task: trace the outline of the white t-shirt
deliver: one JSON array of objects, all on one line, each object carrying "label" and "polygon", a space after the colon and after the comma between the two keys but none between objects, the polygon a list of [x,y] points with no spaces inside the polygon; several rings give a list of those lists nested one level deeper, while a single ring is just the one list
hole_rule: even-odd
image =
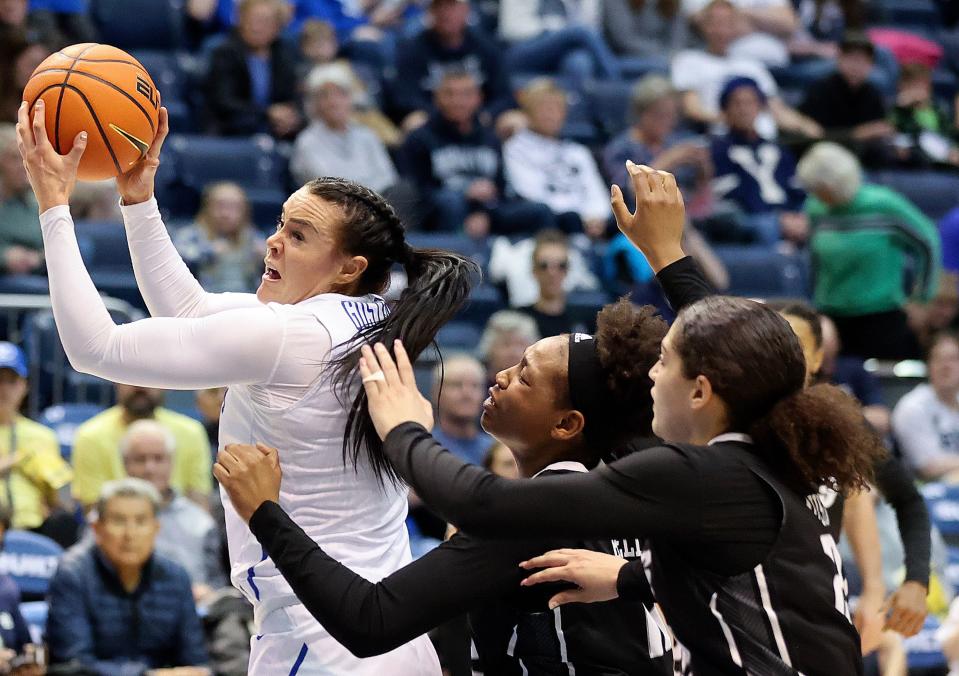
[{"label": "white t-shirt", "polygon": [[[725,83],[735,77],[747,77],[755,80],[762,92],[769,98],[778,96],[778,88],[774,79],[766,67],[757,61],[746,59],[719,56],[700,50],[683,50],[676,55],[671,64],[671,79],[674,87],[680,91],[693,91],[697,93],[704,108],[711,113],[720,113],[719,98]],[[761,113],[756,123],[757,132],[763,137],[771,138],[776,136],[776,124],[768,110]]]},{"label": "white t-shirt", "polygon": [[519,196],[529,201],[546,204],[555,214],[570,212],[578,213],[582,219],[607,219],[611,214],[609,192],[600,174],[592,154],[585,146],[572,141],[547,137],[528,130],[523,130],[511,137],[503,146],[504,166],[507,180]]},{"label": "white t-shirt", "polygon": [[893,411],[891,420],[894,433],[904,457],[908,464],[915,469],[920,469],[941,458],[951,456],[959,456],[959,410],[948,406],[939,399],[929,384],[920,384],[900,399]]},{"label": "white t-shirt", "polygon": [[[74,368],[117,382],[170,389],[192,389],[229,385],[219,429],[219,445],[262,442],[279,449],[283,474],[280,503],[298,525],[336,559],[371,581],[377,581],[411,561],[406,527],[407,487],[380,484],[363,457],[355,470],[343,462],[341,445],[348,413],[332,393],[329,379],[322,376],[328,363],[359,328],[386,315],[385,302],[377,296],[351,297],[325,293],[293,305],[261,304],[254,294],[204,292],[175,250],[154,201],[122,208],[135,275],[151,318],[118,326],[113,322],[82,262],[68,206],[57,206],[40,216],[49,273],[50,295],[61,342]],[[252,602],[258,631],[271,613],[300,603],[221,490],[225,513],[233,584]],[[374,673],[398,654],[361,661],[336,643],[339,648],[310,656],[312,666],[350,663],[349,673]],[[406,644],[413,662],[433,653],[425,636]],[[415,666],[399,668],[398,674],[432,673],[432,665]]]}]

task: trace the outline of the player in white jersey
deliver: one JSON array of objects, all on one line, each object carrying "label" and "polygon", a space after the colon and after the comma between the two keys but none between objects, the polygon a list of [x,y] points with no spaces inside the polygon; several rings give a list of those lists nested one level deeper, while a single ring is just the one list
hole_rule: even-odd
[{"label": "player in white jersey", "polygon": [[[115,381],[152,387],[190,389],[229,385],[218,444],[262,442],[284,450],[281,501],[292,517],[316,542],[369,580],[378,580],[411,561],[405,524],[407,489],[398,485],[367,414],[365,395],[355,376],[359,344],[377,337],[391,344],[396,337],[422,351],[465,300],[477,267],[467,259],[441,251],[411,249],[393,209],[373,191],[340,179],[315,179],[288,197],[276,232],[268,239],[263,280],[256,294],[204,293],[173,247],[153,197],[153,182],[167,125],[166,111],[162,109],[157,139],[142,161],[117,180],[135,275],[152,318],[118,326],[113,322],[82,262],[68,205],[85,139],[81,133],[68,156],[57,155],[44,132],[42,106],[32,122],[21,106],[17,139],[40,209],[53,310],[63,346],[74,368]],[[250,674],[416,675],[440,673],[438,659],[425,635],[385,655],[361,661],[332,639],[302,606],[223,494],[233,582],[253,604],[256,633],[251,642]],[[404,265],[410,283],[391,311],[378,295],[387,285],[392,265]]]}]

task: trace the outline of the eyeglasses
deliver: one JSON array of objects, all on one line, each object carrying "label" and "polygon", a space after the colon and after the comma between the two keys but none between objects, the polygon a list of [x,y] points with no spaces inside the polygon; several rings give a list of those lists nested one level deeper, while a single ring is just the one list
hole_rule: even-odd
[{"label": "eyeglasses", "polygon": [[564,272],[568,270],[568,260],[558,261],[550,261],[548,260],[544,261],[542,260],[535,263],[535,268],[540,271],[545,271],[551,269],[557,269]]}]

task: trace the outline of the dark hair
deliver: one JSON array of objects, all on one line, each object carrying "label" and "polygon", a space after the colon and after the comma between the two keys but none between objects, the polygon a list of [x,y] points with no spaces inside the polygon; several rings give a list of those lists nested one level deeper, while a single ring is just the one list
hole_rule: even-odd
[{"label": "dark hair", "polygon": [[387,287],[393,264],[401,264],[407,273],[408,284],[385,319],[359,330],[345,353],[332,363],[334,389],[343,402],[352,397],[343,442],[344,462],[350,461],[356,469],[361,454],[365,453],[371,467],[381,479],[385,476],[394,482],[397,475],[382,450],[382,444],[369,417],[367,400],[363,388],[356,389],[356,374],[362,344],[382,342],[392,354],[393,340],[400,339],[413,361],[432,343],[439,328],[453,316],[467,300],[473,283],[480,275],[479,267],[469,258],[440,249],[415,249],[406,243],[404,226],[390,204],[375,192],[354,182],[339,178],[324,177],[312,180],[305,186],[311,194],[339,207],[343,214],[343,221],[338,230],[338,244],[345,253],[366,257],[368,264],[354,292],[358,295],[383,292]]},{"label": "dark hair", "polygon": [[606,419],[617,423],[611,433],[612,447],[603,451],[613,454],[628,440],[639,436],[652,438],[652,382],[648,375],[650,370],[658,361],[661,343],[668,330],[668,325],[657,313],[656,308],[648,305],[639,307],[624,298],[603,308],[597,316],[596,347],[598,358],[607,375],[605,384],[609,395],[603,406],[611,410]]},{"label": "dark hair", "polygon": [[772,300],[766,303],[772,309],[782,315],[786,315],[798,318],[804,321],[808,324],[813,335],[815,346],[817,349],[823,346],[823,335],[820,314],[810,305],[804,301],[798,300],[791,299],[787,300]]},{"label": "dark hair", "polygon": [[726,404],[728,431],[747,432],[775,465],[783,462],[810,491],[824,484],[846,494],[864,488],[872,475],[874,463],[884,453],[878,438],[865,424],[858,402],[832,385],[817,385],[805,389],[805,362],[798,338],[785,319],[771,307],[742,298],[711,296],[684,308],[677,319],[679,325],[674,346],[682,361],[685,378],[706,376],[716,394]]},{"label": "dark hair", "polygon": [[842,54],[860,53],[865,55],[874,60],[875,58],[875,46],[864,32],[858,31],[848,31],[840,41],[839,48]]}]

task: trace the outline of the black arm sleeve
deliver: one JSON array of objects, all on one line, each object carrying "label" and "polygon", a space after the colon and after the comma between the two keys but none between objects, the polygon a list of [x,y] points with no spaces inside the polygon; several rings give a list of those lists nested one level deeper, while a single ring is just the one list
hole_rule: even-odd
[{"label": "black arm sleeve", "polygon": [[891,456],[876,467],[876,485],[895,511],[905,554],[906,580],[919,582],[928,588],[930,571],[931,530],[929,513],[924,500],[916,487],[914,477],[901,461]]},{"label": "black arm sleeve", "polygon": [[384,450],[400,476],[442,517],[474,535],[505,538],[546,537],[589,538],[661,535],[683,539],[698,537],[702,522],[703,482],[695,465],[677,449],[661,446],[634,453],[591,472],[528,479],[508,480],[464,462],[441,447],[423,427],[415,423],[403,423],[391,431],[384,443]]},{"label": "black arm sleeve", "polygon": [[333,637],[358,657],[367,657],[387,652],[482,603],[516,589],[527,573],[518,567],[519,562],[546,551],[550,544],[533,541],[479,540],[460,534],[377,583],[372,583],[330,557],[275,502],[266,502],[257,509],[250,521],[250,528],[302,603]]},{"label": "black arm sleeve", "polygon": [[617,592],[620,598],[627,601],[639,601],[645,603],[652,603],[656,600],[652,597],[652,591],[649,585],[641,559],[635,559],[628,562],[620,569],[617,581]]},{"label": "black arm sleeve", "polygon": [[710,285],[692,257],[686,256],[660,270],[656,276],[672,309],[678,313],[682,308],[708,296],[716,294],[716,290]]}]

